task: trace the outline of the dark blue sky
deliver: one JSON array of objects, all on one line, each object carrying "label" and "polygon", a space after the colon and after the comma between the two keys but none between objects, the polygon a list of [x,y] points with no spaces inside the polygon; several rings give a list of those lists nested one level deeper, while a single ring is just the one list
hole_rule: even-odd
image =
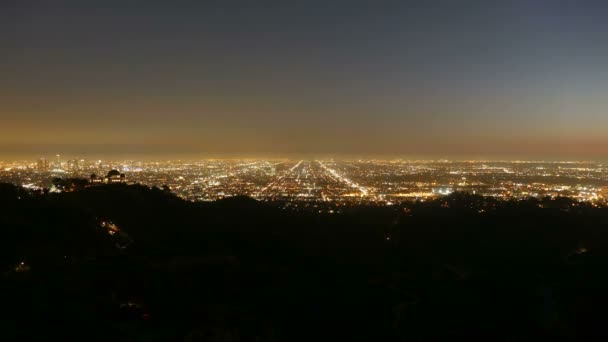
[{"label": "dark blue sky", "polygon": [[0,155],[36,154],[51,151],[85,154],[141,153],[206,155],[309,154],[388,155],[434,157],[539,157],[588,159],[608,157],[608,99],[608,6],[601,1],[299,1],[27,1],[7,0],[0,2]]}]

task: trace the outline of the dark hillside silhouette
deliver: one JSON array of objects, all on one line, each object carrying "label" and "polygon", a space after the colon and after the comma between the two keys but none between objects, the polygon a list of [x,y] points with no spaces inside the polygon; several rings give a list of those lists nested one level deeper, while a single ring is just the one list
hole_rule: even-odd
[{"label": "dark hillside silhouette", "polygon": [[236,197],[210,203],[185,202],[164,189],[121,184],[74,188],[71,193],[31,193],[16,186],[0,184],[0,211],[2,286],[3,329],[6,339],[30,339],[38,336],[85,340],[231,341],[392,340],[447,338],[578,338],[608,335],[605,330],[608,280],[608,210],[562,199],[507,202],[460,193],[428,202],[419,202],[405,206],[352,208],[337,216],[290,211],[245,197]]}]

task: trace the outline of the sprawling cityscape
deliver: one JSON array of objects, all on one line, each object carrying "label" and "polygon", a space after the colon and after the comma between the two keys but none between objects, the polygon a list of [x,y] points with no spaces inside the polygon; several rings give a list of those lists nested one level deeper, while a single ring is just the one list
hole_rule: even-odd
[{"label": "sprawling cityscape", "polygon": [[608,1],[490,0],[478,1],[234,0],[228,1],[0,0],[0,334],[0,341],[175,341],[242,342],[355,341],[608,341],[608,26]]},{"label": "sprawling cityscape", "polygon": [[408,201],[429,199],[457,192],[466,192],[505,200],[550,197],[567,197],[575,200],[603,204],[608,201],[608,164],[588,162],[502,161],[454,161],[440,160],[434,161],[388,160],[333,160],[242,159],[238,160],[210,159],[197,161],[185,161],[175,160],[151,162],[128,160],[120,161],[65,159],[58,155],[51,158],[41,158],[36,161],[10,162],[0,162],[0,182],[9,182],[32,189],[53,188],[53,179],[80,178],[89,180],[89,184],[115,182],[168,188],[180,197],[190,201],[213,201],[221,198],[244,195],[263,201],[304,202],[327,202],[341,204],[369,204],[388,205]]}]

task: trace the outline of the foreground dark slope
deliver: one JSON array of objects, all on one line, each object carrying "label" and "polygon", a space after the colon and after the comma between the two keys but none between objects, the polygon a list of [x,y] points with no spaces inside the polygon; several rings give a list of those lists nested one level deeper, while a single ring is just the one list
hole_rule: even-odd
[{"label": "foreground dark slope", "polygon": [[[207,204],[185,202],[162,190],[136,186],[101,186],[70,193],[35,196],[9,185],[0,185],[0,211],[2,286],[3,334],[12,337],[56,336],[90,340],[203,340],[207,341],[380,340],[443,337],[571,337],[607,335],[603,327],[607,318],[608,214],[605,210],[581,206],[564,199],[510,203],[461,194],[409,207],[345,208],[340,215],[317,215],[291,212],[247,198],[233,198]],[[112,235],[100,223],[112,221],[121,231]]]}]

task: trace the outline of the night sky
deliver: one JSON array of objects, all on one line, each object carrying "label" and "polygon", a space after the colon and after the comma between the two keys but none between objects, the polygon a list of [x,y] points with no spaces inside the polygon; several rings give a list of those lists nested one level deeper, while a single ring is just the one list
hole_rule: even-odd
[{"label": "night sky", "polygon": [[405,1],[317,1],[229,1],[61,1],[0,0],[0,157],[33,156],[49,153],[116,156],[130,154],[212,156],[304,155],[325,156],[389,156],[431,158],[542,158],[607,159],[608,153],[608,5],[605,1]]}]

